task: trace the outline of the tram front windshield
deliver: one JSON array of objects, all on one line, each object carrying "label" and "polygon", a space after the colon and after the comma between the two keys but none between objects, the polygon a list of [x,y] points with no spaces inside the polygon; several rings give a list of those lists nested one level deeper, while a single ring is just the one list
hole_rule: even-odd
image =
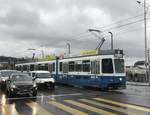
[{"label": "tram front windshield", "polygon": [[124,73],[125,69],[124,71],[124,60],[122,59],[114,59],[115,67],[115,68],[116,73]]}]

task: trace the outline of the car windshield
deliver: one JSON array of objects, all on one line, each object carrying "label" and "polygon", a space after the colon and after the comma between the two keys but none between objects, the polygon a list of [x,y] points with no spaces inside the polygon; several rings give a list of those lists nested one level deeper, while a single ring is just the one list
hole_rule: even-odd
[{"label": "car windshield", "polygon": [[50,73],[37,73],[36,76],[38,78],[49,78],[51,76]]},{"label": "car windshield", "polygon": [[17,72],[15,71],[2,71],[1,73],[2,77],[9,77],[11,74]]},{"label": "car windshield", "polygon": [[32,81],[32,77],[26,74],[22,74],[20,75],[13,75],[12,78],[13,81]]}]

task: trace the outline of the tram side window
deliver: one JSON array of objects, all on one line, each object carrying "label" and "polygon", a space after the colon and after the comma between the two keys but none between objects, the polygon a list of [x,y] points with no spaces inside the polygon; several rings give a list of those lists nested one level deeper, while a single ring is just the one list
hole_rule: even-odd
[{"label": "tram side window", "polygon": [[102,59],[102,73],[113,73],[113,66],[112,59]]},{"label": "tram side window", "polygon": [[71,61],[70,63],[69,61],[69,72],[71,72],[75,71],[75,62]]},{"label": "tram side window", "polygon": [[38,64],[38,70],[42,70],[42,68],[41,64]]},{"label": "tram side window", "polygon": [[23,66],[20,66],[20,71],[23,72]]},{"label": "tram side window", "polygon": [[27,65],[23,65],[23,71],[27,71]]},{"label": "tram side window", "polygon": [[38,65],[36,63],[34,66],[34,70],[38,70]]},{"label": "tram side window", "polygon": [[75,70],[78,72],[82,72],[83,68],[82,63],[82,61],[77,61],[75,65]]},{"label": "tram side window", "polygon": [[90,60],[85,60],[82,62],[83,66],[83,72],[90,72]]},{"label": "tram side window", "polygon": [[62,72],[62,62],[60,62],[59,65],[59,71]]},{"label": "tram side window", "polygon": [[96,61],[96,74],[100,74],[100,61]]},{"label": "tram side window", "polygon": [[48,71],[48,64],[45,64],[44,66],[44,70],[47,71]]},{"label": "tram side window", "polygon": [[55,63],[53,63],[52,66],[52,71],[55,72]]},{"label": "tram side window", "polygon": [[48,68],[50,73],[52,73],[53,64],[48,64]]},{"label": "tram side window", "polygon": [[63,63],[63,73],[68,73],[68,63]]},{"label": "tram side window", "polygon": [[21,71],[21,66],[16,66],[15,69],[19,71]]},{"label": "tram side window", "polygon": [[22,66],[19,66],[18,69],[20,71],[22,71]]},{"label": "tram side window", "polygon": [[116,73],[124,73],[125,69],[124,71],[124,60],[122,59],[116,59],[114,60],[115,64],[115,69]]},{"label": "tram side window", "polygon": [[34,65],[30,65],[30,71],[34,71]]}]

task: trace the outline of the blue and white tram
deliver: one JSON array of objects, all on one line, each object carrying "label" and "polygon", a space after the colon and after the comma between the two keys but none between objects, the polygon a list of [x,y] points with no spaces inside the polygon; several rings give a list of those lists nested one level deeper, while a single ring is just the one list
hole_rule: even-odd
[{"label": "blue and white tram", "polygon": [[68,84],[71,85],[85,87],[83,86],[92,87],[99,87],[104,89],[107,88],[125,88],[126,86],[126,77],[125,72],[124,59],[122,58],[118,58],[113,55],[97,55],[95,56],[91,56],[79,57],[69,58],[63,59],[58,61],[58,67],[59,67],[58,71],[58,75],[56,75],[56,81],[62,83]]},{"label": "blue and white tram", "polygon": [[49,61],[37,62],[26,63],[16,64],[15,66],[16,70],[23,72],[27,72],[31,71],[42,70],[48,71],[52,74],[55,74],[56,72],[56,65],[55,67],[56,63],[56,60],[51,60],[53,61]]},{"label": "blue and white tram", "polygon": [[50,71],[56,82],[80,87],[96,87],[104,89],[113,88],[117,89],[118,88],[125,88],[126,86],[126,78],[124,61],[123,57],[123,53],[120,54],[120,50],[116,50],[113,52],[107,52],[97,55],[84,56],[72,57],[61,59],[51,60],[53,61],[37,62],[33,63],[19,64],[16,65],[16,68],[20,68],[20,66],[21,66],[29,71],[38,70],[46,70]]}]

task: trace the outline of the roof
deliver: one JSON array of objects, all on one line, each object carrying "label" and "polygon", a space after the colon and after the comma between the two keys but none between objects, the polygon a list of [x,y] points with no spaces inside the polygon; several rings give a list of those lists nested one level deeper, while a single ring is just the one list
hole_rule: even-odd
[{"label": "roof", "polygon": [[100,50],[98,54],[90,55],[82,55],[70,57],[66,57],[59,60],[74,58],[79,58],[86,57],[99,56],[113,55],[115,56],[117,54],[122,54],[123,56],[123,50],[116,49],[114,50]]},{"label": "roof", "polygon": [[32,71],[30,72],[39,73],[51,73],[48,71],[39,70],[37,71]]},{"label": "roof", "polygon": [[10,74],[12,75],[29,75],[26,73],[22,73],[19,72],[15,73]]},{"label": "roof", "polygon": [[2,72],[17,72],[17,70],[0,70]]}]

